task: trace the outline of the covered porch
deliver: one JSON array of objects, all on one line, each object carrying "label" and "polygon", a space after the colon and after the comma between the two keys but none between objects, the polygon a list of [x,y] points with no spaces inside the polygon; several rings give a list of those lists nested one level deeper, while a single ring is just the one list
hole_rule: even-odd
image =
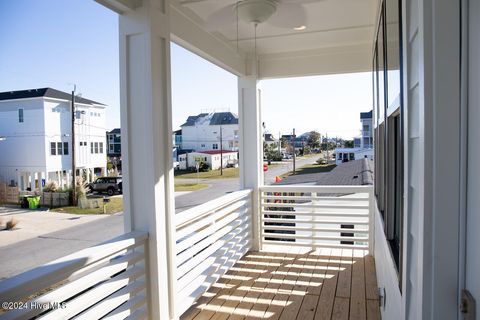
[{"label": "covered porch", "polygon": [[[220,8],[221,2],[150,0],[96,0],[119,14],[120,46],[121,114],[125,235],[58,260],[0,283],[0,295],[10,301],[31,301],[46,308],[13,310],[0,315],[0,319],[27,319],[38,315],[43,319],[192,319],[260,318],[277,319],[378,319],[380,310],[374,263],[375,203],[372,186],[264,186],[262,165],[263,159],[260,79],[370,71],[374,30],[378,0],[366,0],[355,3],[330,0],[304,3],[310,24],[305,34],[291,28],[287,30],[262,25],[258,26],[259,37],[253,37],[253,24],[243,24],[252,31],[243,37],[236,36],[232,25],[224,30],[208,30],[205,20],[212,10]],[[170,68],[170,40],[175,42],[238,76],[240,180],[243,189],[175,215],[174,206],[172,147],[172,118]],[[54,302],[64,302],[64,308],[53,306]]]}]

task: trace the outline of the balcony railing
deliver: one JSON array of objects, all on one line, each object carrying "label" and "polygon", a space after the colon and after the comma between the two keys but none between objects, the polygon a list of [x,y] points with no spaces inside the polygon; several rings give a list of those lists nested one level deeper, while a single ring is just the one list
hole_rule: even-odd
[{"label": "balcony railing", "polygon": [[[175,259],[175,294],[173,298],[177,316],[181,315],[218,280],[251,249],[254,242],[262,249],[293,247],[298,249],[315,248],[330,250],[358,250],[373,253],[372,186],[263,186],[255,193],[250,190],[244,190],[232,193],[175,215],[176,236]],[[146,284],[149,278],[145,271],[145,246],[148,235],[142,232],[132,232],[91,248],[83,250],[17,276],[0,283],[0,295],[4,301],[29,303],[25,309],[4,311],[0,319],[27,319],[40,315],[45,319],[133,318],[148,318]],[[52,303],[66,302],[66,307]],[[32,309],[34,305],[46,307]],[[258,200],[253,198],[257,194]]]},{"label": "balcony railing", "polygon": [[265,186],[260,189],[260,228],[262,245],[285,245],[317,248],[321,247],[336,248],[362,249],[369,250],[372,244],[372,236],[370,231],[373,230],[372,205],[373,198],[371,186]]},{"label": "balcony railing", "polygon": [[145,243],[148,236],[143,232],[131,232],[96,246],[82,250],[1,282],[0,287],[0,294],[3,312],[0,316],[0,320],[13,319],[30,319],[40,315],[42,319],[68,319],[73,317],[77,319],[118,318],[125,318],[129,316],[134,319],[147,316],[145,284],[148,279],[145,273],[144,263],[145,257]]}]

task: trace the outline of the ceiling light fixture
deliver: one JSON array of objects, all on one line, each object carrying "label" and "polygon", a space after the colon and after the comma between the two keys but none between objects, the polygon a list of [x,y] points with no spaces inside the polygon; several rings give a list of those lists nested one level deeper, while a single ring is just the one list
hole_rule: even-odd
[{"label": "ceiling light fixture", "polygon": [[307,27],[304,25],[296,27],[292,28],[296,31],[302,31],[306,29]]}]

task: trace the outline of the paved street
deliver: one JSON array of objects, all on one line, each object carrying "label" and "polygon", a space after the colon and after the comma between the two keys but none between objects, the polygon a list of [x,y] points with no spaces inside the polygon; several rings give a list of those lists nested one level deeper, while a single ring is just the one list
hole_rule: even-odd
[{"label": "paved street", "polygon": [[[42,211],[31,211],[8,207],[0,207],[0,217],[6,222],[9,218],[14,217],[19,220],[18,230],[10,231],[0,231],[0,279],[9,277],[82,249],[110,239],[123,233],[123,214],[117,214],[109,216],[89,215],[75,215]],[[175,201],[176,213],[214,199],[231,192],[239,190],[239,179],[200,179],[200,183],[209,184],[208,188],[186,193],[176,193]],[[265,175],[265,184],[272,184],[277,176],[292,170],[292,161],[270,168]],[[315,162],[318,157],[313,157],[297,160],[297,167]],[[192,182],[192,179],[183,179],[176,182]]]}]

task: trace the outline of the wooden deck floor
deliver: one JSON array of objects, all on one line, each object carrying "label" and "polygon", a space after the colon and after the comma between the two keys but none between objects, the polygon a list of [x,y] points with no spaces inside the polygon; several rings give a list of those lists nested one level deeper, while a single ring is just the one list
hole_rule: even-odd
[{"label": "wooden deck floor", "polygon": [[184,314],[180,319],[278,319],[287,320],[332,319],[336,320],[351,319],[380,319],[374,257],[364,254],[363,250],[341,249],[319,249],[307,252],[292,248],[284,253],[258,252],[249,252]]}]

